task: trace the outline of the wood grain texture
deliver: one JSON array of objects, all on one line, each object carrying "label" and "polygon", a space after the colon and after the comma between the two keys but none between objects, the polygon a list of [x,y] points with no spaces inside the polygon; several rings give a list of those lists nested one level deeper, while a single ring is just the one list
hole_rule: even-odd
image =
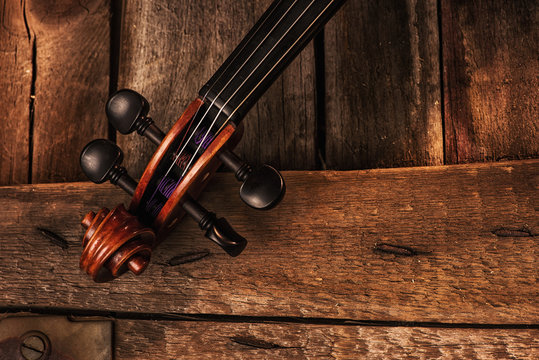
[{"label": "wood grain texture", "polygon": [[453,163],[534,157],[539,156],[539,92],[539,59],[536,52],[539,39],[538,5],[536,1],[519,0],[508,3],[483,1],[463,1],[441,0],[445,117],[446,163]]},{"label": "wood grain texture", "polygon": [[427,165],[438,165],[443,163],[443,140],[441,110],[441,95],[437,9],[435,0],[379,1],[349,0],[325,28],[326,97],[326,163],[328,169],[347,169]]},{"label": "wood grain texture", "polygon": [[79,156],[83,147],[92,139],[107,137],[108,127],[104,113],[104,107],[109,88],[110,10],[109,2],[104,0],[92,0],[80,1],[65,0],[61,1],[31,1],[26,4],[29,30],[33,35],[36,49],[35,100],[32,165],[32,183],[70,181],[86,179],[79,166]]},{"label": "wood grain texture", "polygon": [[[138,0],[124,3],[119,76],[119,88],[131,88],[143,94],[151,103],[150,115],[163,130],[167,131],[196,96],[198,91],[217,69],[262,14],[271,1],[237,1],[229,0],[212,3],[205,2],[156,0],[151,2]],[[315,167],[315,142],[316,126],[314,116],[314,70],[313,49],[310,45],[275,83],[246,117],[244,138],[238,153],[255,164],[268,162],[282,169],[310,169]],[[137,177],[141,175],[156,146],[133,134],[129,136],[118,135],[118,143],[126,155],[126,167]]]},{"label": "wood grain texture", "polygon": [[[539,318],[537,275],[538,261],[536,254],[539,224],[539,160],[505,163],[342,172],[284,172],[288,193],[279,207],[269,212],[257,212],[248,208],[238,199],[236,182],[231,174],[218,174],[200,199],[202,204],[227,219],[250,243],[240,257],[231,258],[205,238],[192,220],[184,218],[177,228],[154,252],[152,262],[144,274],[136,278],[129,274],[108,284],[96,284],[78,269],[83,229],[79,224],[86,212],[129,200],[125,194],[111,186],[83,183],[4,187],[0,188],[2,228],[0,235],[0,306],[49,306],[67,308],[166,313],[220,314],[341,318],[398,321],[428,321],[452,323],[538,324]],[[64,250],[41,235],[36,226],[58,233],[68,241],[69,248]],[[188,256],[194,252],[208,254],[193,261],[170,267],[167,262],[174,256]],[[395,246],[410,247],[407,252]]]},{"label": "wood grain texture", "polygon": [[275,324],[153,321],[144,321],[118,320],[115,327],[116,359],[167,358],[202,359],[359,359],[535,359],[539,354],[539,329],[518,330],[496,329],[464,329],[344,326],[289,324]]},{"label": "wood grain texture", "polygon": [[0,5],[0,73],[0,98],[2,102],[0,114],[0,185],[26,183],[28,180],[29,156],[30,102],[32,75],[32,34],[28,32],[25,23],[25,3],[18,0],[1,0]]}]

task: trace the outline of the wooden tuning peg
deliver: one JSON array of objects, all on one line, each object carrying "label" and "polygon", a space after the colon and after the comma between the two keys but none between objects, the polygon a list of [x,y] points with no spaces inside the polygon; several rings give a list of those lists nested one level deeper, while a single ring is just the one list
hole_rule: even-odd
[{"label": "wooden tuning peg", "polygon": [[247,243],[246,239],[237,233],[224,218],[217,218],[216,214],[207,210],[195,200],[187,198],[182,204],[183,209],[196,221],[201,229],[205,231],[205,236],[223,248],[229,255],[234,257],[239,255],[244,249]]},{"label": "wooden tuning peg", "polygon": [[123,159],[123,153],[119,147],[111,141],[104,139],[96,139],[87,144],[80,154],[80,164],[83,171],[90,180],[95,183],[102,183],[108,180],[113,184],[119,186],[129,194],[133,195],[138,183],[128,175],[126,169],[120,165]]},{"label": "wooden tuning peg", "polygon": [[285,182],[280,172],[268,165],[264,165],[254,169],[247,163],[242,160],[235,154],[227,149],[219,153],[219,158],[223,163],[227,167],[235,173],[237,180],[243,182],[240,188],[240,197],[246,204],[255,209],[266,210],[270,209],[277,205],[283,197],[286,190]]},{"label": "wooden tuning peg", "polygon": [[155,144],[159,145],[162,141],[165,135],[154,123],[152,119],[147,116],[150,108],[149,102],[140,94],[132,90],[127,89],[123,89],[118,91],[110,97],[106,105],[106,113],[109,121],[119,132],[125,135],[131,133],[136,130],[138,134],[142,135],[146,137]]}]

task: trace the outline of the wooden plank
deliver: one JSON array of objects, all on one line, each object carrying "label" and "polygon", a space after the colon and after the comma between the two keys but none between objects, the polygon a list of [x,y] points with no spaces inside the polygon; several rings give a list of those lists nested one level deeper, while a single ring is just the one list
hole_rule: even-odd
[{"label": "wooden plank", "polygon": [[404,327],[376,327],[321,325],[286,324],[232,323],[166,321],[118,320],[115,327],[115,359],[163,358],[212,359],[220,358],[233,359],[304,359],[356,359],[360,358],[407,359],[444,359],[448,358],[463,359],[536,359],[539,354],[539,329],[463,329]]},{"label": "wooden plank", "polygon": [[[229,0],[213,3],[206,2],[178,1],[171,3],[165,0],[149,1],[128,1],[124,5],[119,76],[119,88],[131,88],[141,93],[150,101],[152,118],[166,132],[196,96],[198,91],[227,57],[272,1],[237,1]],[[314,70],[313,49],[310,45],[250,112],[245,120],[245,134],[237,153],[255,164],[268,162],[282,169],[310,169],[315,167],[315,142],[316,126],[314,118]],[[137,177],[141,175],[156,147],[137,135],[126,136],[118,135],[118,143],[126,155],[125,166]]]},{"label": "wooden plank", "polygon": [[[107,284],[95,284],[78,269],[82,231],[79,222],[87,211],[113,206],[128,199],[119,189],[87,183],[0,187],[2,229],[0,236],[0,306],[42,306],[156,313],[230,314],[256,316],[283,316],[395,321],[427,321],[456,323],[535,324],[539,322],[539,288],[537,284],[538,259],[536,253],[539,224],[539,160],[444,167],[409,168],[343,172],[284,172],[288,193],[279,207],[269,212],[255,212],[238,199],[236,182],[232,174],[218,174],[201,198],[201,203],[223,216],[250,242],[241,257],[232,258],[206,239],[192,220],[184,219],[177,230],[154,252],[152,263],[141,278],[128,275]],[[35,227],[47,228],[64,237],[70,245],[66,250],[52,244]],[[167,262],[174,256],[186,256],[195,252],[204,254],[196,261],[170,267]]]},{"label": "wooden plank", "polygon": [[2,144],[0,151],[0,185],[25,183],[28,181],[29,157],[30,98],[32,78],[32,34],[27,32],[25,21],[25,10],[23,2],[16,0],[2,0],[0,8],[0,75],[0,99],[2,99],[2,110],[0,114],[0,144]]},{"label": "wooden plank", "polygon": [[93,139],[107,137],[108,127],[104,114],[104,107],[109,88],[110,10],[110,2],[103,0],[89,0],[66,4],[65,2],[35,1],[28,4],[28,26],[34,37],[36,50],[35,101],[32,165],[32,182],[47,182],[70,181],[86,179],[79,166],[79,156],[84,145]]},{"label": "wooden plank", "polygon": [[539,39],[538,5],[536,1],[513,1],[509,3],[482,1],[461,1],[441,0],[445,121],[446,163],[454,163],[535,157],[539,156],[539,76],[539,60],[537,56],[537,46]]},{"label": "wooden plank", "polygon": [[326,162],[329,169],[347,169],[425,165],[438,165],[443,163],[443,138],[442,131],[438,25],[436,0],[378,1],[349,0],[326,27],[325,39],[326,89]]}]

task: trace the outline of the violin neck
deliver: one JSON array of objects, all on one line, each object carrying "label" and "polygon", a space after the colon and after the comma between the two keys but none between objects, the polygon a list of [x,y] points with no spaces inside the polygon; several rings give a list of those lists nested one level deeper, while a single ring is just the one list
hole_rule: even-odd
[{"label": "violin neck", "polygon": [[216,110],[221,121],[231,121],[238,124],[249,110],[273,82],[346,0],[276,0],[272,4],[219,69],[198,93],[206,105]]}]

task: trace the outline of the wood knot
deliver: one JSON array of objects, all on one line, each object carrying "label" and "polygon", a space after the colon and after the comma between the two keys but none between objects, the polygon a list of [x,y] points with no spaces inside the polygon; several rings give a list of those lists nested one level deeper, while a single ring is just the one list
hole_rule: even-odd
[{"label": "wood knot", "polygon": [[55,245],[60,247],[65,250],[69,247],[69,245],[67,241],[62,237],[54,232],[44,228],[39,227],[35,228],[44,236],[49,239],[50,242]]}]

